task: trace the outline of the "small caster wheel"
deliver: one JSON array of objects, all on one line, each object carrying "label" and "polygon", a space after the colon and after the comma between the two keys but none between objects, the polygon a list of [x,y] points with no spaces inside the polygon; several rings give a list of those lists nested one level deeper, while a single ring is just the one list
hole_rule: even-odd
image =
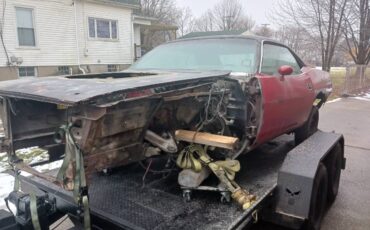
[{"label": "small caster wheel", "polygon": [[112,169],[108,168],[102,170],[103,175],[107,176],[111,175],[112,171]]},{"label": "small caster wheel", "polygon": [[183,193],[183,198],[185,202],[190,202],[191,200],[191,193],[193,193],[189,190],[184,190]]},{"label": "small caster wheel", "polygon": [[231,199],[231,197],[230,192],[221,192],[221,197],[220,199],[221,203],[230,203]]}]

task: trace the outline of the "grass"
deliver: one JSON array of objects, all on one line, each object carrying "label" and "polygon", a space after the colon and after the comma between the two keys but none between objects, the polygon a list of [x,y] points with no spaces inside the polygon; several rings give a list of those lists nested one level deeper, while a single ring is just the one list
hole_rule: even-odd
[{"label": "grass", "polygon": [[330,76],[332,81],[333,87],[333,91],[329,98],[329,100],[333,100],[333,99],[341,97],[345,81],[346,72],[345,68],[339,68],[337,69],[332,69],[330,73]]}]

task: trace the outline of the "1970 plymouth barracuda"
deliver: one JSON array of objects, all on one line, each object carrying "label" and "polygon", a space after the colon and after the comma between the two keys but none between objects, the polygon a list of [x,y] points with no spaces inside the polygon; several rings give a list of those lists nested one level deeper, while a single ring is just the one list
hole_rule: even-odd
[{"label": "1970 plymouth barracuda", "polygon": [[[81,204],[85,189],[89,184],[93,173],[155,157],[165,157],[182,169],[178,179],[181,186],[196,188],[212,173],[221,181],[221,185],[232,192],[232,197],[246,209],[255,198],[236,183],[233,178],[240,167],[237,157],[282,134],[294,133],[296,143],[300,143],[318,129],[318,110],[327,99],[331,91],[331,83],[328,73],[308,66],[289,48],[277,42],[264,38],[248,36],[220,36],[178,40],[159,46],[147,54],[126,71],[115,73],[93,74],[38,78],[25,78],[0,83],[1,115],[5,130],[1,148],[8,151],[11,164],[18,170],[23,170],[52,182],[68,190],[74,190]],[[36,145],[48,149],[63,149],[55,158],[64,158],[64,162],[57,176],[39,174],[15,155],[15,150]]]}]

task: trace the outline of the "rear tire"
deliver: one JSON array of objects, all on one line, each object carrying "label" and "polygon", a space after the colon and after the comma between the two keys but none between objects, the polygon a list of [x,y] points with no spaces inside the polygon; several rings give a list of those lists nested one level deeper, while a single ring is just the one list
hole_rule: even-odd
[{"label": "rear tire", "polygon": [[343,159],[342,152],[342,146],[338,143],[333,149],[333,150],[328,157],[326,161],[327,165],[328,177],[328,200],[329,204],[333,203],[335,200],[337,196],[339,188],[340,174],[341,176],[342,160]]},{"label": "rear tire", "polygon": [[328,175],[327,170],[324,164],[320,163],[315,176],[314,181],[312,192],[312,197],[311,197],[309,217],[304,228],[308,230],[320,230],[321,224],[325,211],[327,203],[328,180]]},{"label": "rear tire", "polygon": [[306,122],[300,127],[295,130],[295,144],[297,145],[301,143],[310,136],[315,133],[318,129],[319,115],[318,108],[315,106],[313,106],[309,116]]}]

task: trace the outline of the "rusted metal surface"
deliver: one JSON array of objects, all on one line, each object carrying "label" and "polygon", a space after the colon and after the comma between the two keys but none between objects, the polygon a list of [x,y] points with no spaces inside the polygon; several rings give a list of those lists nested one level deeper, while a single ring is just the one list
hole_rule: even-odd
[{"label": "rusted metal surface", "polygon": [[34,169],[25,163],[24,162],[20,162],[13,165],[20,170],[31,174],[32,175],[36,176],[50,182],[59,186],[61,186],[59,182],[55,177],[45,174],[42,173]]},{"label": "rusted metal surface", "polygon": [[[54,134],[61,125],[73,124],[71,131],[77,146],[83,154],[86,178],[89,184],[91,176],[94,172],[125,165],[143,160],[148,156],[160,154],[161,151],[176,154],[178,147],[173,139],[176,129],[194,130],[204,113],[205,105],[210,105],[207,112],[211,117],[219,116],[215,110],[216,103],[220,104],[231,95],[230,87],[236,87],[237,83],[232,79],[228,79],[229,83],[225,83],[225,75],[214,75],[207,73],[188,73],[182,74],[180,80],[177,73],[163,74],[165,79],[160,78],[161,74],[135,77],[128,79],[108,79],[99,75],[92,79],[68,79],[62,78],[38,79],[35,84],[41,89],[32,95],[27,95],[33,86],[27,87],[22,80],[19,84],[24,86],[14,89],[12,94],[17,95],[17,90],[22,90],[23,94],[27,99],[9,96],[7,101],[11,130],[8,134],[14,140],[6,142],[10,146],[18,148],[32,146],[46,146],[55,144]],[[56,98],[60,91],[48,98],[47,93],[63,81],[70,82],[84,81],[81,86],[72,87],[72,91],[93,85],[87,94],[93,98],[84,98],[79,95],[68,95],[64,93],[64,97]],[[137,84],[146,85],[150,88],[131,91],[134,87],[126,85],[120,88],[131,92],[126,101],[118,97],[112,97],[114,89],[108,89],[109,84],[98,83],[101,81],[106,81],[121,84],[131,82]],[[70,162],[65,174],[66,184],[66,189],[70,189],[74,186],[71,183],[77,172],[75,162]],[[218,129],[223,122],[220,118],[209,123],[210,129]],[[76,103],[70,106],[61,106],[59,102],[73,97]],[[112,94],[103,94],[94,98],[100,92],[93,92],[97,85],[105,86],[103,90]],[[37,95],[42,96],[42,101],[34,100]],[[58,141],[63,144],[63,133]],[[61,87],[68,90],[69,83]],[[163,83],[153,82],[154,77]],[[88,100],[89,104],[79,104]],[[236,119],[233,113],[231,118],[224,119]],[[229,149],[235,148],[235,142],[232,145]],[[220,81],[220,86],[213,86]],[[148,137],[148,131],[152,134]],[[185,79],[186,75],[190,79]],[[2,92],[0,88],[0,96]]]},{"label": "rusted metal surface", "polygon": [[[156,74],[146,73],[131,73],[125,72],[96,75],[89,75],[65,77],[31,78],[26,78],[15,81],[5,81],[0,84],[0,95],[34,100],[67,105],[72,105],[80,103],[99,103],[101,104],[125,99],[127,92],[143,89],[178,85],[205,80],[220,79],[228,75],[228,72],[216,71],[218,72],[178,72],[166,73],[157,72]],[[145,76],[135,76],[137,75],[147,75]],[[98,97],[102,97],[100,101]]]}]

